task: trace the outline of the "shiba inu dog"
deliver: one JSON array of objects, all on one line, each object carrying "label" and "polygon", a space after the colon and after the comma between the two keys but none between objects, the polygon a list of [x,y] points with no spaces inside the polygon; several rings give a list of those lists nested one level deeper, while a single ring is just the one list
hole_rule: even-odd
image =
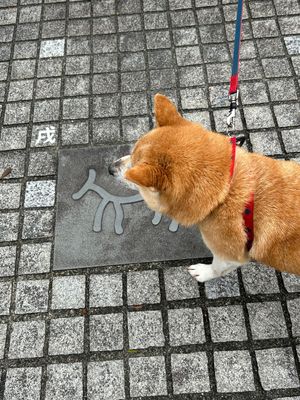
[{"label": "shiba inu dog", "polygon": [[138,140],[133,149],[132,154],[119,159],[110,166],[110,173],[121,178],[130,185],[134,184],[147,204],[152,210],[164,214],[186,226],[197,225],[206,244],[214,256],[211,265],[202,264],[190,265],[189,271],[198,281],[203,282],[223,275],[252,259],[273,267],[281,271],[300,274],[300,166],[296,162],[275,160],[262,155],[249,153],[243,149],[236,147],[235,140],[220,134],[206,130],[203,126],[184,119],[170,100],[159,93],[155,98],[156,127]]}]

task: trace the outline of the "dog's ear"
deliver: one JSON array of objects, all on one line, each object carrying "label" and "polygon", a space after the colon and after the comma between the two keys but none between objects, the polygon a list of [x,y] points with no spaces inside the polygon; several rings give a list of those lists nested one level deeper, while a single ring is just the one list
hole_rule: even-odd
[{"label": "dog's ear", "polygon": [[127,170],[125,174],[125,178],[130,181],[138,185],[150,188],[154,188],[155,190],[159,191],[161,187],[162,175],[158,169],[153,166],[149,165],[150,164],[141,163]]},{"label": "dog's ear", "polygon": [[157,127],[169,126],[181,123],[185,121],[183,117],[180,115],[175,106],[166,96],[160,94],[156,94],[154,98],[154,108],[156,120]]}]

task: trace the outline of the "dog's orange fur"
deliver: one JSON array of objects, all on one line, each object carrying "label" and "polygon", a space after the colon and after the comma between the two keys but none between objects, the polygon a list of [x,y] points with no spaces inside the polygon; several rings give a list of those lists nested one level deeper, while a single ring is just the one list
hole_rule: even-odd
[{"label": "dog's orange fur", "polygon": [[[261,155],[249,153],[238,147],[233,178],[230,180],[231,145],[227,137],[207,130],[202,126],[188,121],[181,117],[173,104],[163,95],[155,95],[155,110],[157,127],[139,139],[134,148],[131,158],[132,167],[126,172],[125,177],[139,186],[142,195],[150,207],[166,214],[186,226],[197,224],[205,242],[214,254],[225,260],[243,263],[251,259],[270,265],[279,270],[300,274],[300,166],[295,162],[274,160]],[[255,195],[254,212],[254,226],[255,238],[250,254],[246,250],[246,238],[242,214],[252,191]]]}]

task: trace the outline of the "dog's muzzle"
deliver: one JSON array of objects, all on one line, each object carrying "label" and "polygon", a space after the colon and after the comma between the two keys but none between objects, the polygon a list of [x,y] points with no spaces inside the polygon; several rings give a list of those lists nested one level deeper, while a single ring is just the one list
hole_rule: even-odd
[{"label": "dog's muzzle", "polygon": [[118,176],[123,177],[124,173],[130,166],[130,155],[128,155],[123,157],[122,157],[117,160],[113,162],[108,166],[108,170],[109,174],[115,177]]},{"label": "dog's muzzle", "polygon": [[118,170],[120,166],[120,160],[118,160],[112,163],[108,166],[108,171],[110,175],[115,176],[118,174]]}]

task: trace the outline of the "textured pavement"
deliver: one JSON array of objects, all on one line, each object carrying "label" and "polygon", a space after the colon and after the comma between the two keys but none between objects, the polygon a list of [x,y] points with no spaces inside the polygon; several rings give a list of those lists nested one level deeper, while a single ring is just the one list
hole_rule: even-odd
[{"label": "textured pavement", "polygon": [[[59,149],[133,142],[152,126],[152,98],[157,91],[165,93],[175,100],[184,115],[214,130],[224,131],[236,5],[230,0],[101,0],[88,1],[57,0],[0,0],[0,7],[0,190],[0,400],[55,400],[155,398],[166,399],[300,399],[300,343],[300,278],[254,265],[236,271],[227,277],[205,284],[197,284],[186,272],[187,261],[182,261],[53,271],[53,248],[56,200],[56,185]],[[298,0],[245,1],[244,39],[241,50],[241,107],[236,128],[246,133],[248,149],[279,158],[300,160],[300,4]]]}]

